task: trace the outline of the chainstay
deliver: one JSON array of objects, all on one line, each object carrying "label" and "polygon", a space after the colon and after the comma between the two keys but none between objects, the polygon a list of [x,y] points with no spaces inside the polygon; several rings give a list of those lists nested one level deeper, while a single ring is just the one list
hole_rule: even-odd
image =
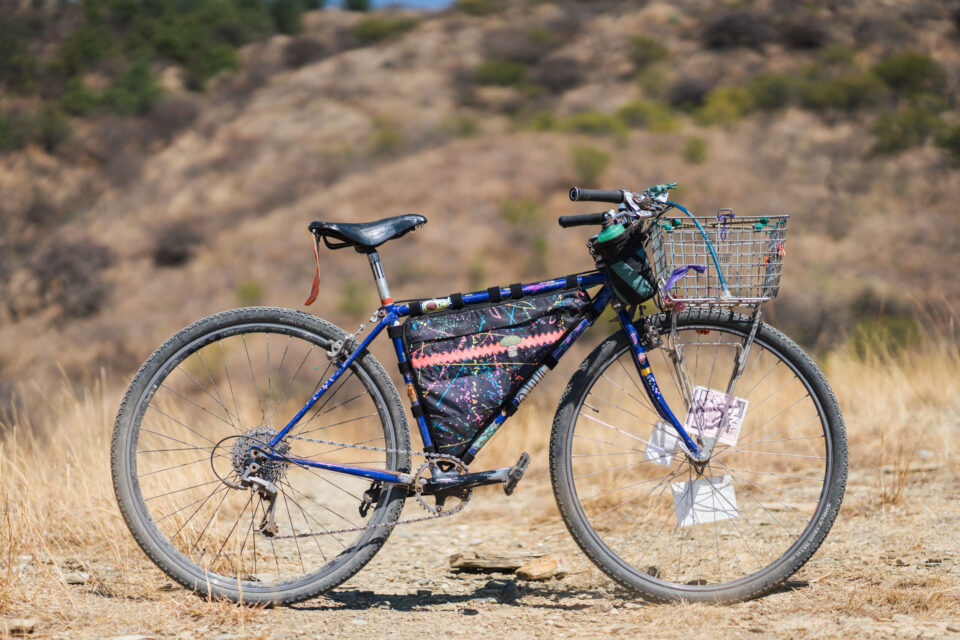
[{"label": "chainstay", "polygon": [[[388,528],[454,516],[467,505],[469,496],[457,510],[389,523],[382,523],[318,532],[308,532],[296,534],[269,536],[268,540],[278,540],[308,538],[370,530],[381,528]],[[301,436],[288,436],[293,439],[345,448],[358,449],[388,453],[408,454],[414,456],[420,456],[432,460],[446,460],[455,465],[459,464],[466,468],[465,464],[454,456],[449,455],[355,444],[345,443]],[[296,464],[296,463],[288,458],[289,463]]]}]

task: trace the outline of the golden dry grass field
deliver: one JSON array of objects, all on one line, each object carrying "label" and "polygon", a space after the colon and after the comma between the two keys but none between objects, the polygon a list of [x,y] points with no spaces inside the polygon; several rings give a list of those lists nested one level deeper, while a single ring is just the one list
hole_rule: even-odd
[{"label": "golden dry grass field", "polygon": [[[910,351],[890,351],[876,344],[865,353],[834,352],[820,362],[840,399],[850,439],[850,472],[846,498],[836,525],[815,557],[780,590],[756,600],[731,606],[646,604],[607,579],[581,555],[560,521],[548,483],[546,443],[555,391],[546,389],[505,428],[475,465],[477,469],[511,461],[523,448],[533,454],[531,469],[512,498],[490,488],[478,490],[466,511],[452,519],[398,527],[370,565],[334,592],[294,607],[253,608],[206,600],[173,585],[139,550],[120,517],[110,481],[109,442],[120,390],[114,381],[98,380],[76,393],[69,385],[43,390],[49,404],[30,415],[15,415],[3,428],[0,462],[0,618],[33,618],[37,637],[216,637],[227,638],[360,637],[389,632],[391,637],[412,638],[439,631],[452,638],[537,637],[732,637],[956,637],[960,632],[960,553],[956,550],[960,525],[958,457],[953,445],[960,433],[960,354],[954,342],[928,341]],[[447,564],[450,553],[473,550],[563,554],[571,570],[566,577],[538,583],[519,582],[515,600],[501,594],[511,576],[454,573]],[[408,501],[404,516],[419,510]]]}]

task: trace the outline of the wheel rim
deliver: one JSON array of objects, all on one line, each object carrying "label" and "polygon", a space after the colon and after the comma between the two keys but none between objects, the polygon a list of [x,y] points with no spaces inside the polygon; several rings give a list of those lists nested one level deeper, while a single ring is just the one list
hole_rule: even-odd
[{"label": "wheel rim", "polygon": [[[236,483],[239,475],[233,460],[253,441],[259,444],[282,428],[334,369],[325,353],[330,342],[309,331],[279,323],[249,323],[215,330],[196,338],[168,359],[153,377],[138,401],[127,456],[135,509],[148,534],[203,588],[204,583],[251,593],[295,588],[334,572],[365,547],[378,528],[340,533],[329,532],[384,523],[386,499],[362,516],[357,512],[364,492],[372,487],[369,480],[288,464],[258,474],[273,481],[279,493],[273,510],[279,536],[325,533],[290,539],[269,539],[257,533],[269,503],[252,490],[230,488],[217,477]],[[380,448],[397,448],[385,399],[368,375],[356,363],[291,431],[291,435]],[[351,463],[377,469],[397,469],[397,454],[291,439],[288,455],[328,462]]]},{"label": "wheel rim", "polygon": [[[625,345],[601,367],[585,398],[580,399],[566,445],[570,462],[566,480],[576,499],[576,509],[606,561],[629,573],[632,581],[702,596],[762,578],[792,556],[821,518],[831,475],[832,442],[822,405],[808,382],[776,348],[757,338],[733,395],[747,399],[747,409],[734,447],[719,442],[703,474],[713,482],[705,484],[679,449],[667,466],[655,465],[646,452],[658,419],[639,384],[630,353]],[[687,325],[677,333],[683,348],[689,386],[725,390],[735,350],[731,343],[742,341],[743,332],[711,325]],[[686,422],[688,405],[684,402],[679,377],[662,348],[647,353],[665,398],[681,422]]]}]

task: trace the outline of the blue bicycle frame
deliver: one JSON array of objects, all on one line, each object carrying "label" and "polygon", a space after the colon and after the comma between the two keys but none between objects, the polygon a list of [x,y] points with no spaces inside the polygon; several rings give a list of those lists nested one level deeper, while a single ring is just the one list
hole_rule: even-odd
[{"label": "blue bicycle frame", "polygon": [[[585,288],[603,286],[592,299],[590,306],[552,351],[551,358],[557,362],[612,302],[619,320],[629,340],[634,364],[647,394],[660,417],[674,428],[688,451],[695,456],[701,449],[690,436],[666,403],[647,360],[647,356],[634,323],[621,304],[616,303],[606,276],[597,270],[576,276],[578,287]],[[307,413],[351,366],[354,362],[387,327],[400,325],[400,319],[412,314],[408,304],[396,304],[385,294],[385,284],[381,289],[381,296],[384,303],[377,315],[381,318],[377,325],[328,378],[300,410],[269,443],[271,449],[277,446]],[[262,451],[267,458],[287,460],[295,464],[391,483],[410,484],[414,481],[410,474],[316,461],[289,456],[279,456],[269,451]],[[474,439],[463,458],[466,463],[470,462],[513,412],[501,411]],[[428,423],[419,408],[411,373],[404,373],[403,377],[414,413],[425,450],[432,450],[433,443]],[[508,400],[515,408],[520,405],[546,373],[548,366],[542,364]],[[523,296],[545,293],[566,288],[570,285],[565,277],[522,285]],[[490,303],[490,293],[485,291],[463,294],[463,307]],[[421,306],[427,313],[446,309],[449,305],[449,297],[424,302]],[[394,337],[392,341],[399,363],[407,360],[401,337]],[[371,261],[379,284],[383,277],[378,258],[375,253]],[[500,288],[501,296],[505,299],[511,296],[511,288]]]}]

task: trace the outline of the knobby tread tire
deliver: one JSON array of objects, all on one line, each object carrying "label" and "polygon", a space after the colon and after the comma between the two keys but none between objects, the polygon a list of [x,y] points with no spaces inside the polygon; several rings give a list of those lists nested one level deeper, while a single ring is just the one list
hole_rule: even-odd
[{"label": "knobby tread tire", "polygon": [[[139,401],[151,379],[164,363],[183,347],[199,337],[234,325],[263,323],[282,324],[313,333],[327,346],[338,340],[348,340],[348,334],[334,324],[312,315],[289,309],[265,307],[253,307],[229,310],[206,317],[181,330],[161,345],[139,369],[123,398],[118,414],[112,439],[111,454],[113,484],[121,513],[139,546],[162,571],[183,586],[206,597],[263,605],[285,605],[311,599],[338,586],[361,570],[385,543],[394,527],[388,526],[372,529],[371,537],[344,562],[330,572],[300,580],[287,589],[240,589],[235,581],[215,581],[198,574],[196,564],[189,567],[175,555],[171,555],[146,524],[139,516],[128,460],[131,433]],[[392,424],[383,426],[393,430],[395,448],[410,451],[409,429],[400,397],[382,366],[368,351],[356,359],[355,365],[367,374],[384,400]],[[380,522],[394,522],[399,519],[406,493],[395,486],[389,491],[384,491],[378,504],[384,505]],[[410,454],[400,454],[398,467],[400,471],[410,472]]]},{"label": "knobby tread tire", "polygon": [[[597,371],[629,343],[622,328],[595,348],[578,367],[562,395],[553,423],[549,453],[551,479],[555,498],[562,517],[573,538],[587,556],[608,576],[623,586],[654,602],[700,602],[728,604],[752,599],[774,590],[804,565],[823,542],[838,514],[846,485],[848,452],[844,423],[837,399],[821,371],[807,353],[781,331],[762,322],[755,340],[775,347],[785,358],[793,363],[817,397],[831,437],[831,448],[826,483],[825,499],[820,502],[813,527],[808,526],[794,552],[780,557],[745,582],[740,580],[711,587],[676,588],[646,577],[621,565],[618,557],[597,539],[590,525],[582,515],[571,478],[571,462],[567,446],[580,403],[592,385]],[[748,333],[752,321],[750,317],[723,309],[695,308],[678,314],[677,330],[694,325],[709,325]],[[669,332],[670,320],[666,313],[647,318],[659,332]]]}]

